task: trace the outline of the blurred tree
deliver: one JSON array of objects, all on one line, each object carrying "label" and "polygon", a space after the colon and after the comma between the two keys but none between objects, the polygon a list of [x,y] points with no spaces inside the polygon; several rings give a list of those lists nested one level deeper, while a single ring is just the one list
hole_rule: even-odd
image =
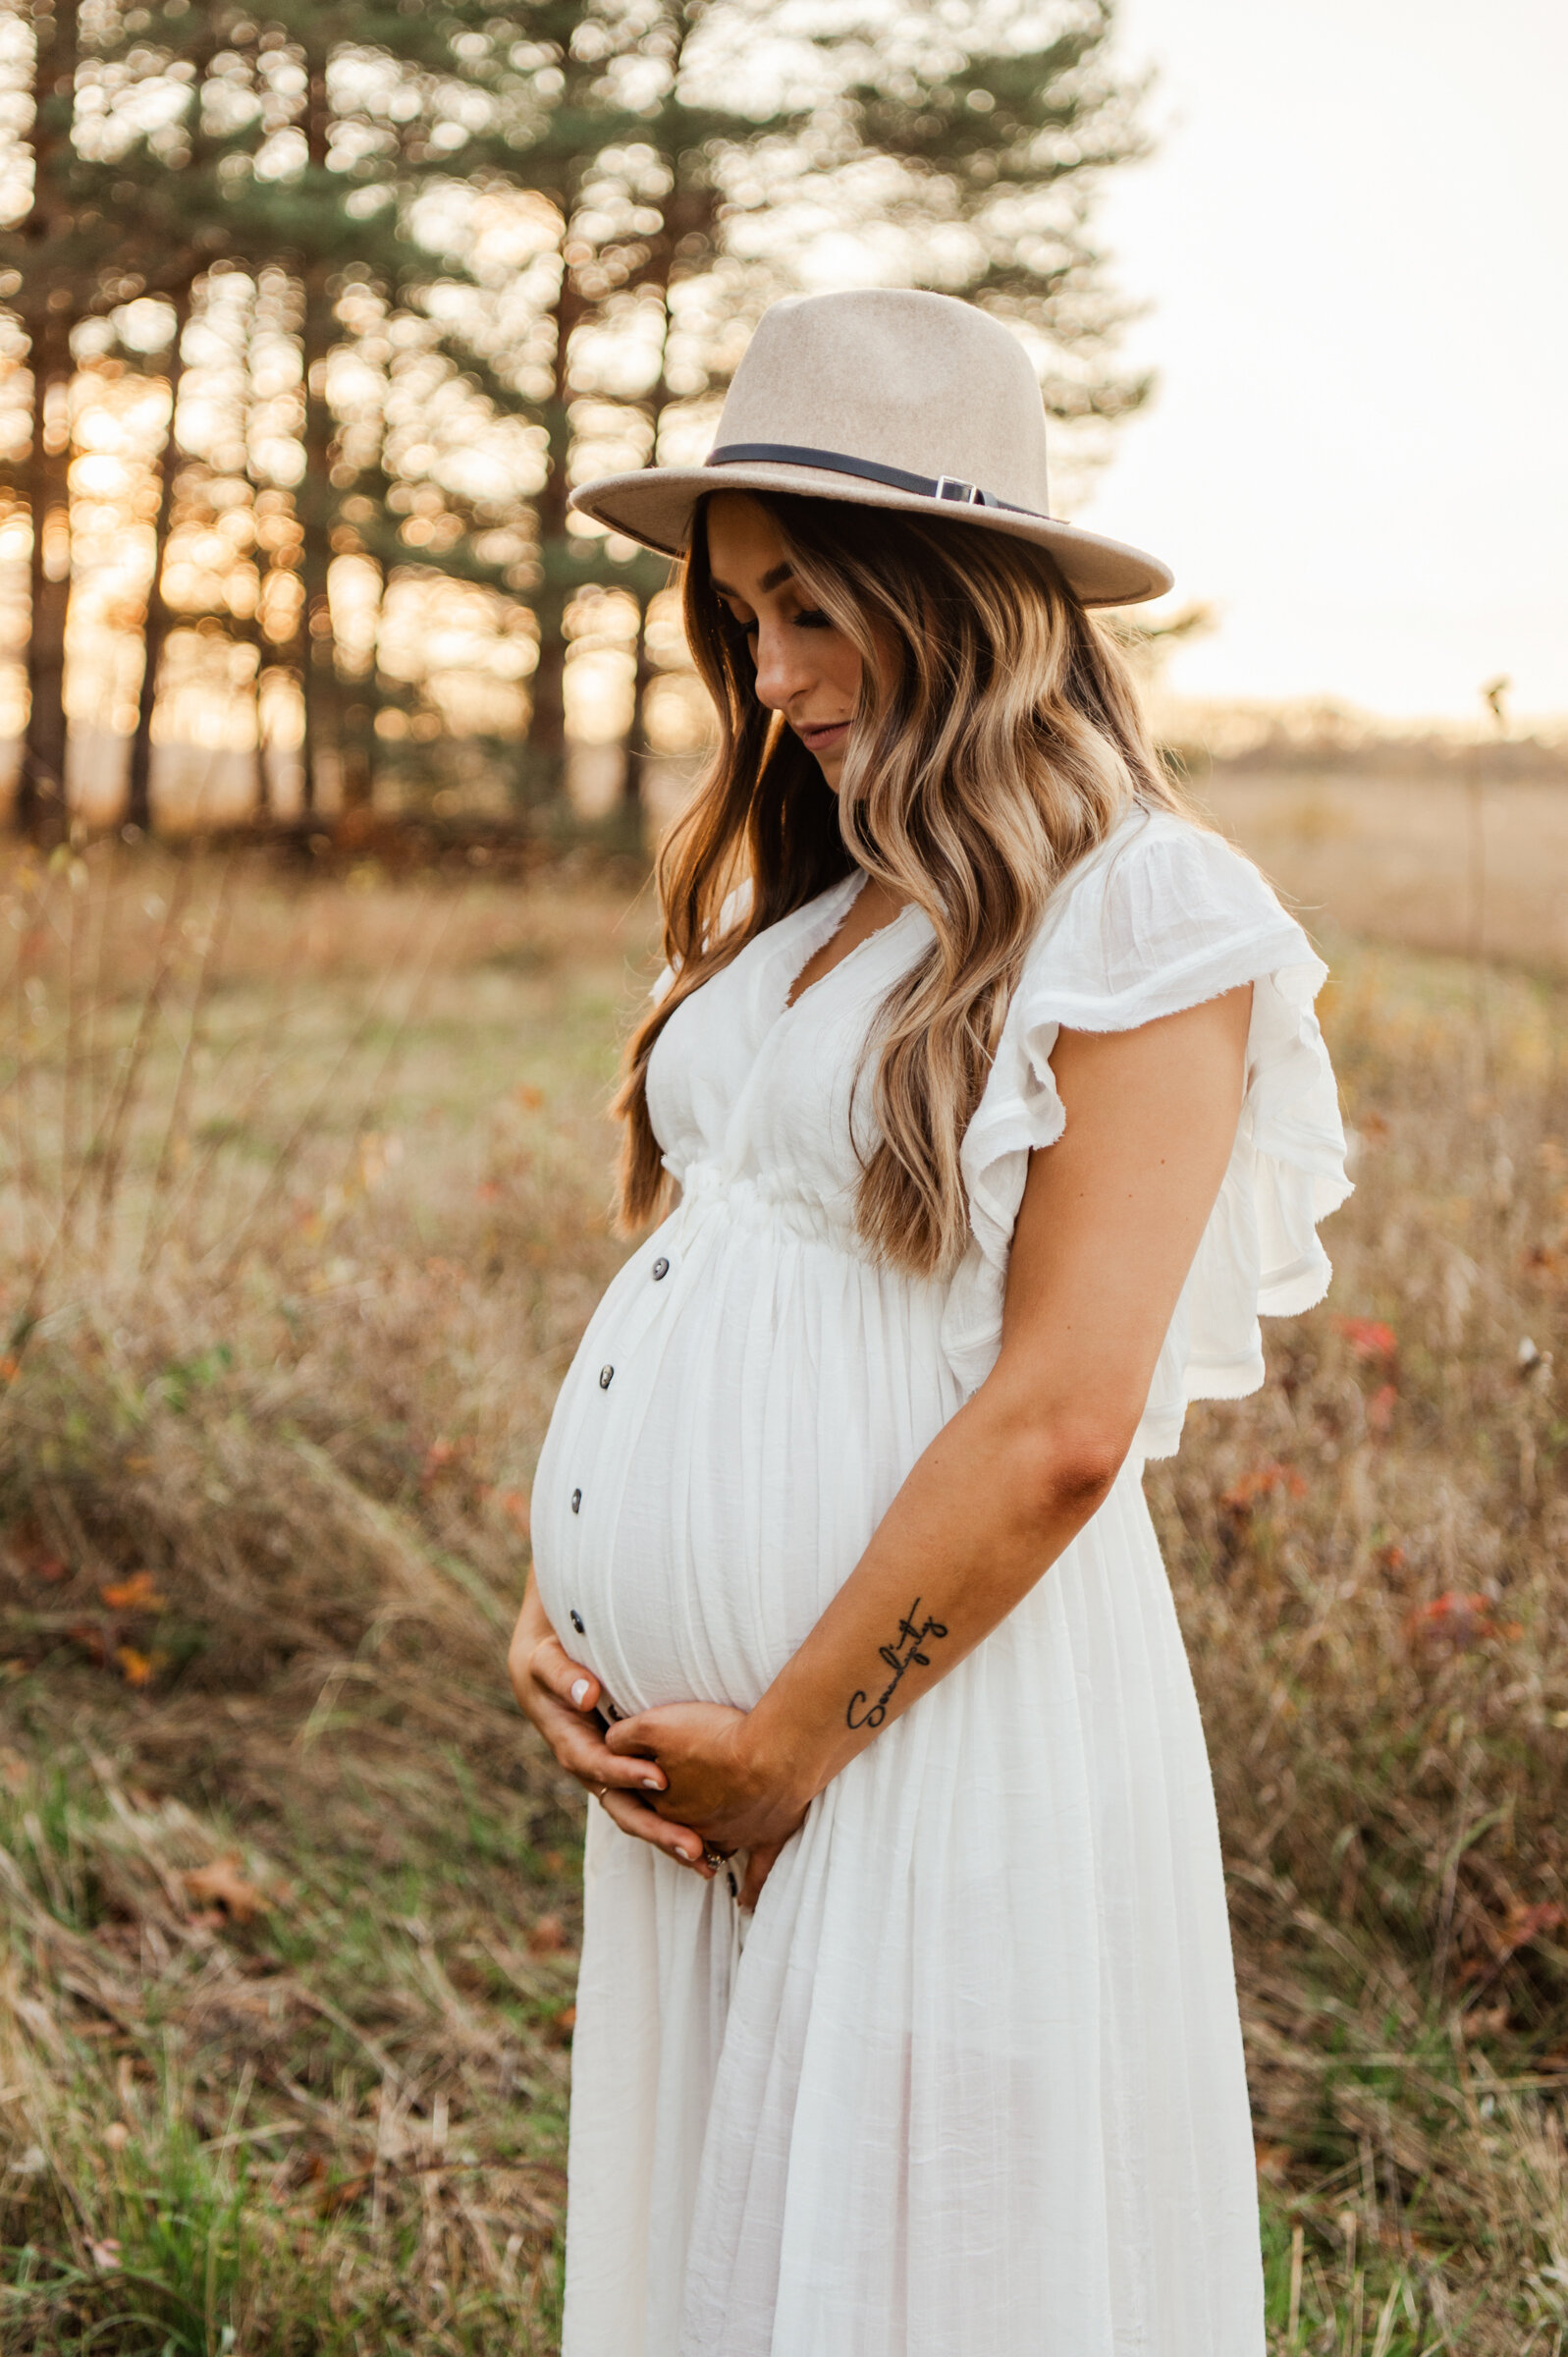
[{"label": "blurred tree", "polygon": [[[515,772],[525,800],[558,804],[564,795],[568,637],[593,662],[633,665],[627,788],[636,796],[665,642],[648,625],[665,563],[568,522],[571,475],[694,451],[754,316],[777,293],[843,273],[965,292],[1015,322],[1038,356],[1053,411],[1077,421],[1112,417],[1141,395],[1110,363],[1116,312],[1087,228],[1098,174],[1138,149],[1134,98],[1106,64],[1108,0],[921,0],[892,17],[854,0],[785,21],[771,0],[550,0],[501,16],[471,0],[280,0],[260,24],[229,0],[142,9],[97,0],[80,38],[75,0],[10,0],[36,37],[34,165],[25,220],[0,242],[0,269],[17,264],[38,413],[25,484],[36,523],[25,819],[62,824],[72,369],[106,365],[103,322],[143,314],[124,364],[165,377],[170,398],[145,514],[153,557],[131,765],[133,817],[146,823],[159,675],[176,656],[173,694],[213,637],[252,647],[258,707],[293,680],[302,713],[306,807],[369,799],[377,749],[410,780],[431,727],[502,738],[522,723],[523,599],[532,623],[531,725]],[[469,694],[476,630],[492,647],[513,698]],[[190,356],[228,338],[219,397]],[[173,338],[145,332],[148,295],[168,308]]]},{"label": "blurred tree", "polygon": [[18,232],[6,242],[20,281],[19,308],[28,343],[31,383],[31,423],[25,492],[31,533],[27,672],[28,706],[16,803],[16,824],[30,839],[43,845],[58,840],[66,828],[65,641],[70,583],[71,330],[85,301],[99,243],[82,217],[72,131],[80,44],[78,0],[38,0],[32,16],[33,49],[30,202]]},{"label": "blurred tree", "polygon": [[154,518],[150,572],[142,624],[143,665],[128,771],[126,823],[146,834],[153,827],[150,786],[153,716],[164,649],[173,618],[163,583],[178,470],[177,419],[183,365],[183,346],[190,308],[189,289],[182,288],[176,296],[167,368],[169,415],[157,466],[157,505]]},{"label": "blurred tree", "polygon": [[[184,600],[170,599],[170,537],[203,509],[234,522],[222,473],[179,447],[178,396],[188,321],[215,268],[295,285],[270,301],[271,330],[287,322],[301,351],[293,437],[269,431],[259,466],[239,424],[249,510],[260,529],[268,491],[282,490],[300,529],[266,506],[267,568],[248,616],[226,599],[232,584],[196,568],[202,597],[216,589],[222,631],[255,644],[258,671],[282,657],[298,679],[304,719],[306,802],[314,805],[330,773],[347,803],[368,797],[374,731],[374,662],[367,696],[348,703],[330,582],[340,553],[373,565],[392,555],[396,532],[357,529],[341,514],[346,499],[366,508],[358,479],[369,449],[368,484],[378,515],[389,488],[371,436],[347,453],[331,381],[357,339],[345,311],[376,290],[375,333],[395,314],[431,350],[461,343],[461,321],[449,331],[430,297],[468,276],[460,257],[409,232],[425,192],[454,185],[453,159],[476,95],[485,121],[498,109],[467,78],[494,46],[473,31],[485,13],[461,0],[419,12],[356,4],[284,6],[261,27],[231,4],[126,11],[110,0],[93,12],[90,43],[79,42],[75,1],[37,22],[31,202],[16,233],[0,239],[0,265],[17,260],[22,321],[34,356],[35,430],[25,490],[36,512],[29,718],[21,812],[26,825],[63,825],[65,623],[68,597],[73,328],[155,293],[175,301],[174,337],[128,353],[133,366],[165,374],[171,394],[157,470],[142,679],[131,750],[131,819],[150,820],[151,730],[162,657],[175,626],[198,619],[186,567]],[[462,523],[457,533],[429,533],[419,566],[501,586],[514,567],[483,560]],[[518,410],[522,397],[481,359],[475,368],[493,408]],[[292,644],[275,639],[288,616]]]},{"label": "blurred tree", "polygon": [[[550,378],[544,405],[547,472],[537,500],[538,581],[533,594],[539,644],[528,744],[528,791],[534,798],[557,802],[565,796],[567,620],[574,598],[590,586],[617,583],[635,597],[641,614],[668,575],[668,564],[639,552],[609,557],[602,535],[572,529],[567,513],[573,462],[585,438],[583,410],[597,408],[622,464],[653,458],[665,415],[676,397],[669,366],[673,295],[681,285],[712,273],[723,251],[726,160],[805,124],[808,108],[782,87],[755,86],[736,103],[712,54],[767,21],[765,11],[702,0],[560,0],[527,20],[534,87],[548,95],[549,109],[518,163],[530,186],[547,198],[559,223],[558,275],[550,315]],[[693,377],[689,356],[684,395],[706,388],[722,365],[716,349]],[[626,772],[633,793],[641,766],[633,755]]]},{"label": "blurred tree", "polygon": [[[1126,314],[1091,232],[1094,199],[1106,172],[1147,151],[1139,118],[1142,84],[1122,77],[1110,52],[1114,0],[945,0],[888,19],[870,19],[858,49],[846,36],[841,53],[852,71],[842,92],[840,119],[848,142],[803,197],[828,209],[838,234],[855,235],[890,279],[963,296],[1018,327],[1037,359],[1049,413],[1080,429],[1121,417],[1147,398],[1148,381],[1118,368],[1114,344]],[[1081,432],[1074,438],[1079,465],[1096,456],[1094,440]]]},{"label": "blurred tree", "polygon": [[[763,304],[780,295],[844,273],[964,295],[1016,326],[1035,356],[1049,411],[1076,430],[1068,441],[1080,466],[1097,455],[1089,435],[1139,404],[1148,385],[1115,366],[1114,342],[1123,315],[1089,231],[1095,191],[1105,171],[1142,152],[1137,86],[1119,78],[1110,59],[1111,0],[922,0],[892,13],[844,6],[791,23],[740,0],[672,0],[622,13],[605,0],[573,32],[572,53],[641,95],[641,127],[589,155],[574,151],[560,183],[540,175],[564,220],[549,477],[541,503],[541,668],[533,726],[536,759],[552,775],[563,757],[566,610],[585,579],[620,578],[640,609],[625,788],[636,797],[650,745],[646,712],[657,679],[647,614],[669,569],[641,555],[607,568],[604,546],[567,529],[566,499],[571,467],[596,440],[609,464],[634,464],[664,450],[667,418],[689,444],[688,417],[712,408]],[[619,392],[625,420],[617,436],[596,430],[595,409]],[[626,393],[640,352],[643,382]]]},{"label": "blurred tree", "polygon": [[360,545],[340,510],[356,485],[357,470],[345,456],[330,392],[334,358],[348,339],[338,298],[350,284],[377,285],[396,301],[415,301],[435,272],[434,258],[406,236],[406,212],[422,176],[449,169],[443,144],[430,140],[432,100],[458,72],[455,44],[480,12],[458,1],[426,10],[365,5],[363,0],[280,0],[255,43],[252,82],[257,147],[231,176],[226,211],[231,248],[257,270],[283,263],[298,284],[296,326],[300,348],[298,442],[301,463],[293,500],[300,530],[289,553],[300,586],[293,658],[302,703],[302,796],[307,812],[324,805],[329,778],[346,808],[371,798],[372,714],[348,699],[331,588],[335,553]]},{"label": "blurred tree", "polygon": [[[301,593],[297,654],[303,694],[305,800],[314,807],[331,771],[347,807],[370,801],[381,694],[373,644],[357,658],[361,677],[349,679],[331,591],[339,559],[351,558],[379,575],[378,600],[396,567],[515,594],[516,552],[485,553],[498,520],[483,499],[423,469],[420,491],[400,526],[395,494],[408,487],[388,465],[399,369],[442,359],[431,382],[501,419],[533,413],[530,400],[493,349],[493,294],[475,275],[474,197],[528,182],[519,160],[535,124],[548,118],[526,52],[518,65],[508,20],[472,0],[444,0],[419,9],[348,0],[283,0],[263,40],[272,44],[271,80],[296,139],[295,155],[253,176],[244,196],[254,249],[290,257],[300,287],[302,476],[295,493]],[[352,316],[361,318],[355,381],[378,378],[381,391],[351,436],[333,388],[340,361],[356,357]]]}]

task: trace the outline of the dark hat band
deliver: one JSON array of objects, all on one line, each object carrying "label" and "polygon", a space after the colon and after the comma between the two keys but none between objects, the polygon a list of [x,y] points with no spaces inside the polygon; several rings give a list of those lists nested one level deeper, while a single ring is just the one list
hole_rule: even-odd
[{"label": "dark hat band", "polygon": [[934,478],[861,458],[800,446],[746,442],[714,448],[704,463],[708,466],[758,464],[782,464],[830,471],[873,481],[922,497],[1029,515],[1040,513],[1002,499],[965,480],[945,475]]}]

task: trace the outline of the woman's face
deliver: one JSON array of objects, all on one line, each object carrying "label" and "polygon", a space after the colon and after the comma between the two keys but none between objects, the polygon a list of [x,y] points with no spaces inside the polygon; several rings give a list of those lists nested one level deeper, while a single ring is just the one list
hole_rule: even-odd
[{"label": "woman's face", "polygon": [[707,548],[713,587],[746,633],[756,670],[756,691],[762,704],[779,712],[818,761],[830,788],[838,787],[850,724],[859,698],[863,666],[859,652],[823,612],[809,606],[791,578],[790,561],[774,519],[758,501],[738,491],[711,495],[706,508]]}]

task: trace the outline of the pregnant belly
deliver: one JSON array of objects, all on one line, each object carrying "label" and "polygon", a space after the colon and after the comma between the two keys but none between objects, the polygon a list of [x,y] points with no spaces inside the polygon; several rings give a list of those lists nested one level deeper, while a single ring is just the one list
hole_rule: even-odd
[{"label": "pregnant belly", "polygon": [[561,1392],[535,1480],[532,1519],[536,1574],[545,1608],[565,1646],[595,1672],[622,1712],[693,1697],[749,1707],[802,1640],[854,1564],[912,1464],[959,1400],[939,1346],[942,1291],[878,1269],[837,1244],[727,1219],[722,1202],[669,1222],[622,1270],[598,1309]]}]

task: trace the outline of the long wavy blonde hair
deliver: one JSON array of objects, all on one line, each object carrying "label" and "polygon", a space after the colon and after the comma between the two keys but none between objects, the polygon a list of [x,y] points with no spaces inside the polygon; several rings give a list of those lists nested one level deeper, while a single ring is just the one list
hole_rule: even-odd
[{"label": "long wavy blonde hair", "polygon": [[[1061,875],[1105,838],[1130,803],[1185,809],[1153,745],[1123,654],[1069,591],[1047,552],[1025,540],[965,524],[816,499],[754,494],[777,521],[803,601],[824,611],[863,656],[862,686],[837,795],[797,737],[758,701],[746,633],[712,587],[702,514],[683,570],[684,624],[693,660],[718,711],[719,740],[704,780],[661,846],[657,875],[673,985],[629,1038],[616,1110],[624,1124],[619,1213],[627,1232],[660,1211],[669,1186],[647,1108],[650,1053],[677,1008],[758,935],[858,867],[926,913],[935,939],[885,1000],[870,1035],[876,1142],[864,1160],[855,1200],[858,1233],[879,1259],[922,1277],[950,1271],[968,1239],[959,1147],[983,1087],[1027,948]],[[749,904],[727,931],[720,923],[726,898],[749,882]]]}]

